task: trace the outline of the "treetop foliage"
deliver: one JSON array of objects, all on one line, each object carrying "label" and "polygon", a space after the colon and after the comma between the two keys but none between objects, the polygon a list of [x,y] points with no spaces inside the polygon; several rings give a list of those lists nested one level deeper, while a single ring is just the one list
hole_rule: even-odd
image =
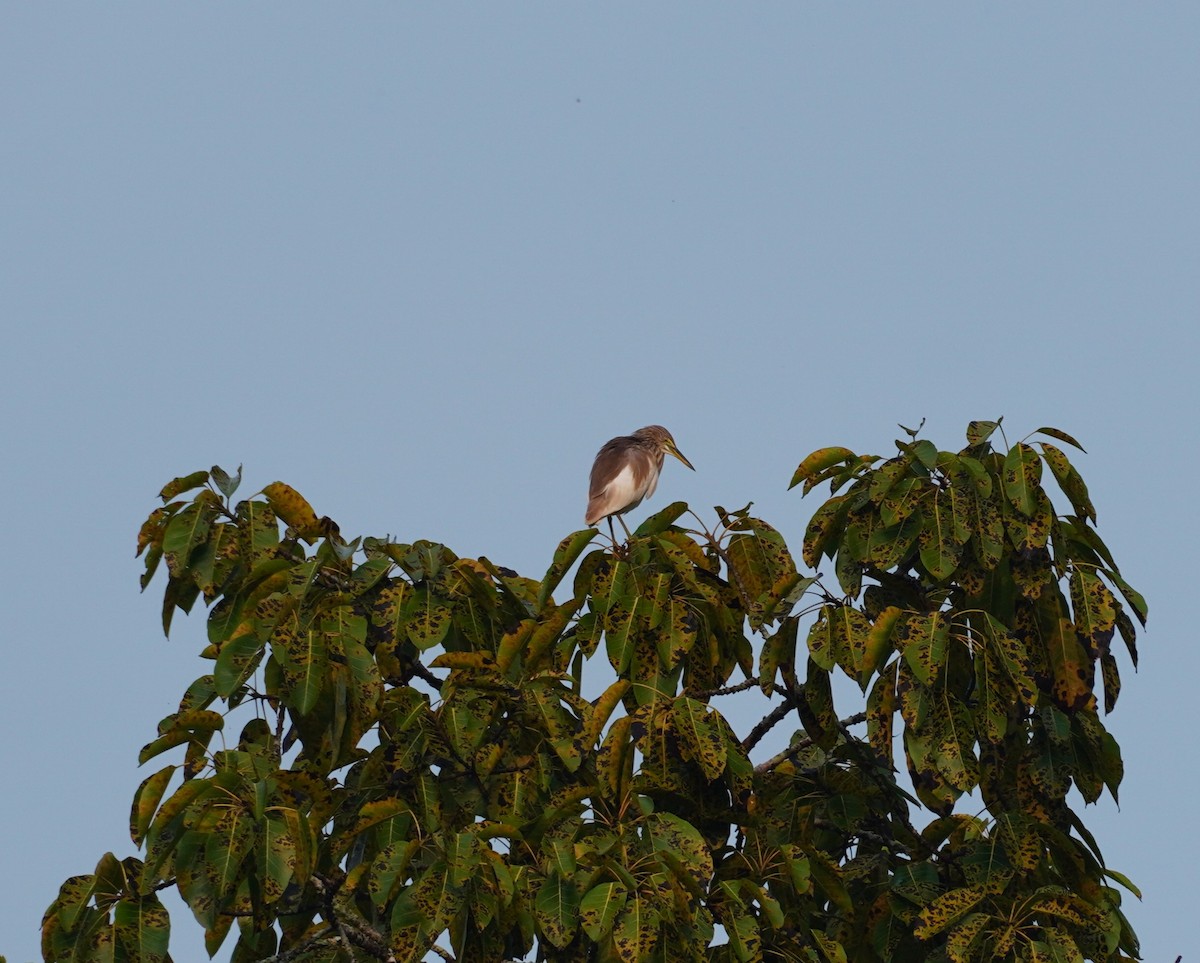
[{"label": "treetop foliage", "polygon": [[[1117,635],[1136,667],[1136,630],[1148,611],[1099,536],[1089,491],[1065,451],[1079,443],[1050,427],[1008,446],[998,421],[974,421],[962,449],[951,453],[908,429],[887,459],[830,446],[805,457],[791,481],[806,495],[828,481],[830,493],[811,516],[797,561],[777,530],[745,509],[718,508],[708,524],[678,501],[646,519],[627,543],[611,545],[592,528],[565,537],[540,581],[428,541],[346,538],[282,481],[238,502],[239,480],[216,467],[170,481],[137,537],[145,588],[164,566],[163,629],[202,598],[208,609],[207,672],[194,680],[139,754],[141,764],[174,755],[136,788],[128,827],[141,856],[104,855],[94,872],[67,879],[42,921],[45,961],[167,961],[170,923],[157,893],[174,887],[203,929],[210,954],[234,938],[233,960],[336,960],[757,961],[1116,961],[1137,957],[1137,941],[1121,910],[1121,890],[1138,891],[1106,863],[1076,808],[1120,789],[1121,751],[1102,721],[1121,693]],[[727,695],[755,690],[762,719],[740,734],[719,708]],[[863,710],[845,717],[835,710],[831,677],[840,672],[863,691]],[[763,737],[787,721],[795,731],[783,752],[762,752]]]}]

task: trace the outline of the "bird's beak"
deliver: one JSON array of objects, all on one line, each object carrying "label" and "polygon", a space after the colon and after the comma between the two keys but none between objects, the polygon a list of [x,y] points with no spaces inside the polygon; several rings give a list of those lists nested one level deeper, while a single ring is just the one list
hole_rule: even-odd
[{"label": "bird's beak", "polygon": [[677,448],[674,444],[668,443],[665,447],[666,451],[670,453],[684,464],[685,466],[694,471],[694,467],[688,460]]}]

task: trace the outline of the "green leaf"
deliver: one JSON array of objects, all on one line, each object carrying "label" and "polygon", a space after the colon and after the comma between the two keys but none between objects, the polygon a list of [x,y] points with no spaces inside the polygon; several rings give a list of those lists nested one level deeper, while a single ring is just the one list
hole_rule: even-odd
[{"label": "green leaf", "polygon": [[1070,582],[1070,594],[1075,626],[1081,637],[1086,640],[1093,653],[1106,652],[1115,631],[1117,603],[1111,592],[1095,572],[1085,568],[1077,568],[1072,574]]},{"label": "green leaf", "polygon": [[1103,871],[1104,875],[1112,879],[1129,891],[1140,900],[1143,898],[1140,889],[1122,873],[1104,867]]},{"label": "green leaf", "polygon": [[1061,617],[1048,627],[1046,634],[1046,651],[1053,678],[1051,690],[1056,702],[1066,711],[1071,712],[1095,708],[1095,699],[1092,687],[1092,663],[1080,642],[1074,626],[1070,620]]},{"label": "green leaf", "polygon": [[418,588],[409,598],[406,604],[407,618],[406,629],[409,640],[422,651],[439,644],[444,640],[451,626],[452,612],[449,606],[432,592],[424,588]]},{"label": "green leaf", "polygon": [[367,885],[367,891],[376,908],[381,908],[392,899],[403,880],[410,862],[422,844],[421,838],[414,838],[407,841],[400,841],[384,846],[373,859]]},{"label": "green leaf", "polygon": [[927,489],[928,481],[914,477],[909,477],[901,480],[891,487],[879,503],[880,518],[885,526],[896,525],[908,518],[917,508],[921,498]]},{"label": "green leaf", "polygon": [[896,625],[904,614],[903,610],[896,606],[887,606],[876,618],[867,631],[866,647],[863,655],[859,681],[861,686],[865,686],[871,675],[893,649],[892,641]]},{"label": "green leaf", "polygon": [[660,916],[638,892],[628,894],[626,905],[620,914],[612,933],[615,949],[623,963],[636,963],[648,959],[657,941],[660,921]]},{"label": "green leaf", "polygon": [[757,630],[773,615],[777,607],[800,580],[794,561],[783,539],[774,528],[759,520],[749,518],[740,524],[751,527],[751,533],[737,533],[730,539],[726,552],[731,581],[742,597],[752,629]]},{"label": "green leaf", "polygon": [[[173,516],[164,532],[162,548],[169,570],[173,576],[179,576],[186,570],[192,550],[206,539],[213,519],[216,513],[215,498],[211,492],[205,492],[192,503]],[[209,495],[210,499],[203,498],[203,494]]]},{"label": "green leaf", "polygon": [[262,490],[275,514],[299,535],[310,539],[320,532],[320,521],[311,506],[303,496],[292,487],[281,481],[276,481],[265,486]]},{"label": "green leaf", "polygon": [[187,491],[197,488],[205,484],[209,477],[209,473],[205,471],[197,471],[187,475],[178,477],[169,482],[161,489],[159,496],[164,503]]},{"label": "green leaf", "polygon": [[922,502],[921,527],[918,539],[921,561],[925,568],[935,580],[942,581],[950,578],[956,570],[968,533],[962,523],[961,512],[957,511],[952,496],[953,489],[936,489]]},{"label": "green leaf", "polygon": [[673,727],[679,735],[686,756],[698,762],[706,777],[711,781],[718,779],[725,770],[727,754],[727,747],[718,726],[710,720],[707,706],[686,696],[679,696],[674,701],[671,717]]},{"label": "green leaf", "polygon": [[808,662],[806,679],[803,685],[804,697],[797,706],[797,710],[806,731],[816,744],[823,749],[829,749],[836,743],[839,732],[837,726],[838,720],[834,710],[829,673],[821,669],[810,658]]},{"label": "green leaf", "polygon": [[248,621],[240,624],[231,637],[220,647],[213,676],[216,695],[227,699],[248,679],[261,660],[265,647],[265,643],[255,630],[254,621]]},{"label": "green leaf", "polygon": [[1076,513],[1081,517],[1089,519],[1094,523],[1096,519],[1095,509],[1090,499],[1087,487],[1077,470],[1071,465],[1064,452],[1052,445],[1043,442],[1043,457],[1063,492],[1071,502]]},{"label": "green leaf", "polygon": [[297,860],[296,847],[286,823],[283,819],[269,817],[261,820],[259,824],[261,831],[260,842],[257,848],[258,862],[258,874],[264,900],[271,904],[282,898],[294,874]]},{"label": "green leaf", "polygon": [[822,555],[831,554],[833,549],[841,540],[841,532],[849,506],[849,495],[838,495],[830,498],[814,513],[807,527],[803,545],[802,556],[805,563],[811,568],[816,568]]},{"label": "green leaf", "polygon": [[224,720],[219,713],[208,710],[195,709],[177,713],[164,719],[159,728],[162,735],[157,739],[143,747],[139,754],[139,765],[169,749],[195,739],[202,740],[206,745],[213,732],[222,729]]},{"label": "green leaf", "polygon": [[930,441],[926,439],[913,442],[910,447],[913,454],[922,465],[927,469],[931,471],[935,468],[938,457],[938,452],[936,446]]},{"label": "green leaf", "polygon": [[140,785],[134,795],[130,818],[130,834],[134,843],[140,845],[145,837],[167,786],[177,767],[172,764],[146,778]]},{"label": "green leaf", "polygon": [[946,943],[946,951],[952,963],[967,963],[971,958],[971,948],[979,934],[992,917],[986,913],[972,913],[965,917],[949,932]]},{"label": "green leaf", "polygon": [[950,625],[944,612],[936,612],[926,615],[910,615],[897,624],[897,642],[903,646],[904,657],[918,680],[927,686],[936,680],[946,659]]},{"label": "green leaf", "polygon": [[662,534],[672,527],[676,520],[689,510],[687,503],[682,501],[676,501],[650,516],[642,522],[634,532],[636,537],[647,537]]},{"label": "green leaf", "polygon": [[985,498],[990,497],[993,490],[992,478],[981,461],[973,457],[960,453],[957,457],[959,465],[965,470],[973,485],[978,495]]},{"label": "green leaf", "polygon": [[553,945],[561,949],[566,947],[574,937],[579,924],[580,906],[578,893],[573,880],[562,878],[556,870],[548,876],[538,891],[534,906],[534,916],[541,934]]},{"label": "green leaf", "polygon": [[1033,516],[1037,505],[1040,488],[1041,461],[1034,449],[1023,443],[1019,443],[1008,452],[1004,462],[1003,481],[1004,491],[1009,501],[1019,512],[1028,517]]},{"label": "green leaf", "polygon": [[138,963],[166,963],[170,931],[170,923],[168,913],[155,894],[150,894],[136,899],[125,898],[118,901],[114,910],[114,931],[118,941]]},{"label": "green leaf", "polygon": [[1031,434],[1043,434],[1064,442],[1071,445],[1082,452],[1086,452],[1082,445],[1071,436],[1065,432],[1055,428],[1047,427],[1041,427]]},{"label": "green leaf", "polygon": [[223,495],[227,498],[231,498],[240,485],[242,478],[242,465],[238,466],[236,475],[232,477],[221,468],[214,465],[210,471],[211,478]]},{"label": "green leaf", "polygon": [[826,469],[856,457],[854,452],[846,448],[840,447],[827,447],[813,452],[804,458],[796,470],[789,485],[789,489],[818,475]]},{"label": "green leaf", "polygon": [[837,646],[840,636],[835,632],[834,621],[830,614],[841,606],[827,605],[822,607],[808,634],[807,643],[810,657],[815,664],[825,671],[832,670],[837,663],[839,656]]},{"label": "green leaf", "polygon": [[607,882],[598,885],[589,890],[580,902],[579,906],[582,926],[585,932],[594,943],[600,944],[612,930],[616,919],[625,906],[628,891],[621,883]]},{"label": "green leaf", "polygon": [[563,539],[556,549],[551,563],[539,587],[537,603],[539,611],[544,609],[553,592],[582,552],[591,542],[597,530],[590,528],[572,533]]},{"label": "green leaf", "polygon": [[890,765],[893,757],[893,718],[898,705],[895,687],[895,675],[890,665],[887,670],[880,674],[872,687],[866,703],[866,711],[868,730],[868,741],[878,757]]},{"label": "green leaf", "polygon": [[[1143,596],[1138,592],[1114,569],[1100,569],[1106,577],[1110,579],[1133,609],[1141,625],[1145,627],[1148,615],[1148,606]],[[1136,667],[1136,655],[1133,661]]]},{"label": "green leaf", "polygon": [[979,420],[974,420],[969,423],[966,435],[969,445],[974,446],[980,445],[987,441],[999,425],[1001,421]]},{"label": "green leaf", "polygon": [[285,689],[282,694],[284,702],[301,715],[309,714],[316,704],[326,677],[328,655],[324,635],[315,628],[309,627],[295,633],[276,633],[274,650],[283,670]]},{"label": "green leaf", "polygon": [[919,913],[921,924],[914,930],[914,935],[923,940],[931,938],[944,930],[979,904],[987,893],[983,886],[968,886],[948,891],[935,899]]},{"label": "green leaf", "polygon": [[921,516],[917,512],[898,525],[887,527],[878,527],[871,533],[868,544],[868,561],[878,569],[887,570],[899,564],[912,551],[914,542],[918,541],[921,530]]}]

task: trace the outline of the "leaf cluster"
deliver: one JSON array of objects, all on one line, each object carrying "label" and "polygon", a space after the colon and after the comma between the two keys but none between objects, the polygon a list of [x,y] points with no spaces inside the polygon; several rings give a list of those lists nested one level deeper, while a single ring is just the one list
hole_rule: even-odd
[{"label": "leaf cluster", "polygon": [[[157,891],[175,887],[203,928],[210,954],[234,938],[233,960],[424,960],[430,953],[460,960],[664,961],[1115,960],[1136,957],[1136,939],[1120,911],[1120,883],[1068,799],[1073,789],[1088,803],[1121,783],[1120,751],[1097,713],[1097,665],[1107,712],[1121,687],[1111,640],[1119,633],[1136,665],[1135,619],[1145,624],[1146,604],[1124,580],[1098,533],[1086,487],[1064,452],[1045,440],[993,448],[998,422],[972,422],[965,449],[943,453],[911,431],[890,460],[830,447],[803,459],[792,485],[832,487],[807,528],[800,556],[811,570],[830,559],[837,586],[801,574],[780,533],[749,511],[717,509],[714,529],[681,527],[687,506],[676,502],[645,521],[625,545],[600,545],[594,528],[565,537],[540,581],[427,541],[347,540],[283,482],[235,502],[239,479],[216,468],[171,481],[137,538],[147,584],[165,562],[164,628],[201,598],[208,607],[207,673],[195,680],[140,754],[143,763],[180,750],[183,758],[148,775],[134,795],[129,829],[142,858],[105,856],[92,874],[68,879],[43,919],[44,959],[166,961],[169,925]],[[741,738],[718,707],[723,698],[754,687],[770,710]],[[834,710],[832,675],[840,670],[864,691],[865,712],[845,720]],[[797,728],[784,752],[756,763],[751,756],[766,734],[789,717]],[[1059,516],[1042,482],[1045,466],[1072,510]],[[954,811],[963,793],[979,793],[981,814]],[[895,753],[906,761],[912,793],[896,781]],[[1042,428],[1041,435],[1072,445],[1065,433]]]}]

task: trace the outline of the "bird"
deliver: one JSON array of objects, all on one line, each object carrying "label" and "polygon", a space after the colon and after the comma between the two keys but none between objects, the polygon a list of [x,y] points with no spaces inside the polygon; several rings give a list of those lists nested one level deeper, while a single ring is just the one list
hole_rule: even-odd
[{"label": "bird", "polygon": [[629,435],[616,437],[607,442],[597,454],[590,475],[589,498],[584,521],[589,527],[606,518],[615,544],[612,519],[615,515],[625,529],[627,537],[632,537],[621,515],[636,507],[646,498],[654,493],[666,454],[670,453],[691,470],[696,470],[679,450],[670,432],[660,425],[651,425],[637,430]]}]

